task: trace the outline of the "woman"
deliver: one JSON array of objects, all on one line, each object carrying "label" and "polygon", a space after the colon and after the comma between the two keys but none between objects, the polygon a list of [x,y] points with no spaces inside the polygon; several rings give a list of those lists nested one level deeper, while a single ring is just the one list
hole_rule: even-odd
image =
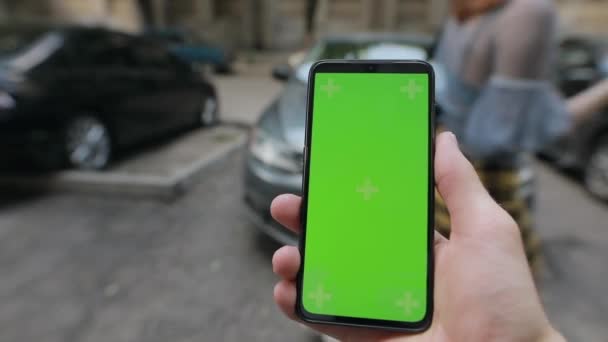
[{"label": "woman", "polygon": [[[450,17],[446,25],[438,46],[436,60],[443,66],[446,79],[446,88],[438,91],[437,100],[442,110],[438,120],[439,129],[452,131],[458,138],[464,150],[475,166],[484,184],[492,196],[517,222],[521,229],[528,259],[534,271],[538,268],[539,242],[532,230],[531,205],[531,196],[525,196],[526,182],[523,175],[529,168],[528,155],[567,130],[570,125],[567,105],[553,89],[548,81],[556,50],[556,16],[552,2],[548,0],[452,0]],[[447,235],[450,228],[449,216],[442,199],[437,195],[436,216],[437,229]]]}]

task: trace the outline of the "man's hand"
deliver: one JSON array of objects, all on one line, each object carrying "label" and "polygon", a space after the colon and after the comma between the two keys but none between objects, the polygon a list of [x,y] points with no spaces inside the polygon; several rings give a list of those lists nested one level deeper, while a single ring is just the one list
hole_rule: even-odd
[{"label": "man's hand", "polygon": [[[451,216],[452,232],[449,240],[436,233],[435,242],[435,313],[431,328],[421,335],[408,335],[385,331],[334,326],[309,324],[310,328],[345,341],[364,341],[397,340],[488,342],[486,341],[559,341],[564,340],[550,325],[543,310],[527,264],[518,227],[511,217],[491,198],[480,182],[472,166],[462,154],[452,133],[443,133],[438,136],[436,144],[435,179],[438,190],[445,201]],[[300,266],[300,255],[297,248],[286,246],[275,252],[273,259],[273,271],[283,279],[275,286],[274,295],[276,303],[289,318],[297,320],[294,311],[296,296],[295,278]],[[279,222],[295,232],[299,232],[300,197],[292,195],[281,195],[274,200],[271,207],[272,216]]]}]

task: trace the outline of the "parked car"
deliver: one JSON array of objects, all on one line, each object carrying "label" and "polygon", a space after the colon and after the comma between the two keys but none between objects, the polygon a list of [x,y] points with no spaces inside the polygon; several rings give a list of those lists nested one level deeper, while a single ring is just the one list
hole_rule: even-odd
[{"label": "parked car", "polygon": [[[576,171],[581,174],[584,186],[590,193],[603,200],[608,200],[608,107],[604,109],[582,122],[572,130],[572,134],[545,149],[541,154],[554,162],[560,167]],[[562,41],[556,76],[557,85],[566,96],[571,96],[585,89],[600,80],[608,77],[608,42],[588,37],[570,37]]]},{"label": "parked car", "polygon": [[232,50],[207,42],[201,39],[195,39],[190,35],[181,30],[173,29],[157,29],[146,32],[146,35],[166,40],[170,45],[171,51],[177,56],[186,62],[195,63],[208,64],[214,67],[215,71],[219,73],[231,73],[233,70],[233,64],[235,60],[235,55]]},{"label": "parked car", "polygon": [[164,42],[96,28],[0,27],[0,146],[14,150],[23,150],[44,167],[53,168],[68,166],[83,169],[102,169],[107,166],[116,150],[185,127],[197,125],[212,125],[218,121],[218,103],[215,88],[189,65],[172,55]]},{"label": "parked car", "polygon": [[306,55],[295,68],[287,64],[277,67],[273,73],[274,77],[286,82],[283,90],[264,112],[251,133],[246,157],[244,177],[245,189],[244,194],[248,215],[253,224],[275,240],[285,244],[293,244],[297,241],[295,235],[272,220],[269,213],[269,206],[275,196],[282,193],[300,193],[301,187],[306,109],[307,77],[311,64],[320,59],[341,59],[345,58],[364,59],[427,59],[429,50],[432,45],[432,38],[420,35],[411,36],[382,34],[374,35],[366,34],[329,37],[318,42]]}]

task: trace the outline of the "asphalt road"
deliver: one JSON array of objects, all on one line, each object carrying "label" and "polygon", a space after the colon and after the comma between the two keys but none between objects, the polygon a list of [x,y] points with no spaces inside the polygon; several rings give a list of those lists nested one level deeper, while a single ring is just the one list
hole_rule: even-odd
[{"label": "asphalt road", "polygon": [[[205,178],[182,197],[172,202],[70,194],[48,194],[28,195],[0,194],[0,341],[130,342],[135,341],[310,341],[316,339],[311,333],[281,316],[272,301],[272,288],[276,278],[271,272],[270,257],[275,245],[261,238],[245,220],[243,213],[241,176],[242,154],[236,154],[213,167]],[[538,225],[544,244],[547,266],[541,284],[543,298],[552,321],[573,341],[605,342],[608,335],[608,299],[606,287],[608,280],[608,207],[590,198],[574,181],[540,164],[537,169],[539,185]],[[231,121],[255,122],[251,114],[259,111],[280,87],[266,78],[261,83],[252,78],[246,80],[251,87],[258,86],[254,92],[234,78],[219,80],[220,92],[238,85],[247,101],[226,97],[227,112],[233,114]]]},{"label": "asphalt road", "polygon": [[600,202],[590,197],[576,181],[539,162],[537,166],[539,195],[537,221],[543,244],[543,251],[545,258],[545,273],[540,282],[541,293],[551,320],[565,334],[569,341],[591,341],[604,342],[608,341],[608,277],[608,204]]},{"label": "asphalt road", "polygon": [[[313,337],[303,329],[280,316],[270,299],[275,278],[270,270],[270,256],[275,244],[265,242],[243,218],[239,177],[243,157],[239,154],[214,167],[209,176],[184,197],[172,203],[86,196],[53,194],[22,197],[4,195],[0,207],[0,341],[115,341],[310,341]],[[540,220],[548,262],[547,273],[543,280],[543,294],[553,321],[574,341],[604,341],[608,333],[605,318],[608,313],[608,297],[604,295],[607,276],[605,264],[608,259],[608,211],[605,206],[592,200],[572,182],[542,166],[539,170],[541,191]]]},{"label": "asphalt road", "polygon": [[0,341],[114,341],[311,341],[311,334],[280,316],[272,303],[272,290],[275,278],[271,271],[270,258],[274,245],[264,242],[242,218],[241,189],[240,179],[240,154],[215,167],[209,179],[196,186],[188,195],[172,203],[72,195],[45,195],[16,198],[4,196],[0,209]]}]

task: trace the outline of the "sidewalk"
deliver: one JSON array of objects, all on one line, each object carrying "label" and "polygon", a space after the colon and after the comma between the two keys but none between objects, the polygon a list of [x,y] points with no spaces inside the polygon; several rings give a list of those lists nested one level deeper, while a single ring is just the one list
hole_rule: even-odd
[{"label": "sidewalk", "polygon": [[213,76],[212,78],[220,96],[220,106],[222,121],[230,123],[236,123],[240,125],[250,126],[257,122],[262,112],[276,97],[285,84],[272,78],[272,70],[275,66],[286,62],[287,53],[253,53],[242,56],[236,67],[236,74],[226,76]]}]

